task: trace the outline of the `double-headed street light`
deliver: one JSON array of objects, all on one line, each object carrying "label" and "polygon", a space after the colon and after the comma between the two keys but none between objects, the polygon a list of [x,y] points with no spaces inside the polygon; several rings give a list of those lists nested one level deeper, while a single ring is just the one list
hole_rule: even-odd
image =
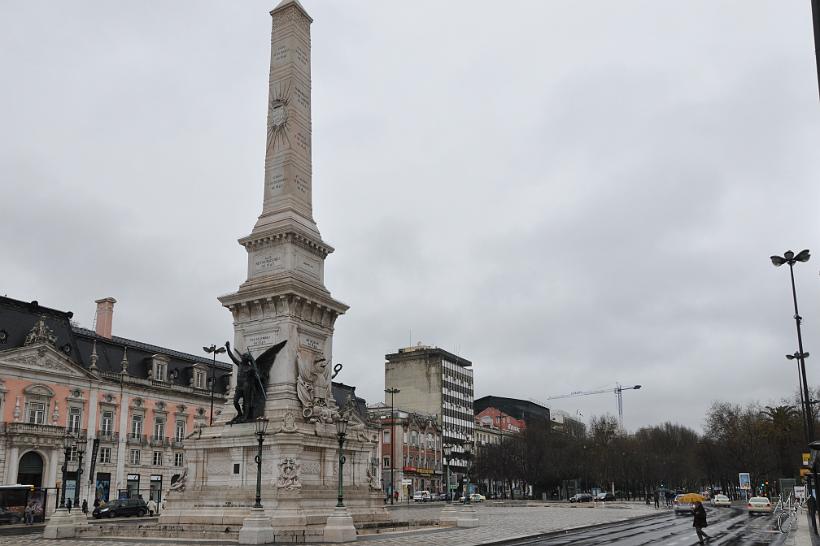
[{"label": "double-headed street light", "polygon": [[258,417],[255,422],[255,433],[257,437],[258,449],[255,459],[257,467],[256,494],[254,508],[258,509],[262,509],[261,498],[261,477],[262,455],[262,447],[267,428],[268,428],[269,420],[264,417]]},{"label": "double-headed street light", "polygon": [[344,507],[343,498],[343,467],[346,461],[343,450],[343,446],[345,441],[347,428],[349,420],[346,414],[340,414],[336,421],[337,437],[339,446],[338,465],[338,498],[336,507],[340,508]]},{"label": "double-headed street light", "polygon": [[394,476],[395,458],[396,448],[395,427],[394,399],[394,395],[402,391],[397,388],[391,387],[386,389],[385,388],[385,393],[390,394],[391,405],[391,413],[390,422],[391,432],[390,436],[391,442],[390,471],[390,478],[391,480],[389,494],[390,492],[390,501],[391,505],[394,504],[395,493],[394,492],[395,485]]},{"label": "double-headed street light", "polygon": [[783,256],[771,256],[770,258],[773,264],[777,267],[787,264],[789,265],[791,285],[793,299],[794,313],[798,342],[798,351],[791,355],[786,355],[789,360],[798,360],[802,391],[801,396],[803,404],[805,441],[808,445],[813,439],[811,405],[806,376],[805,359],[808,355],[803,349],[801,325],[802,318],[799,314],[793,268],[794,264],[798,262],[807,262],[810,257],[810,251],[807,249],[796,254],[790,250],[785,252]]},{"label": "double-headed street light", "polygon": [[76,481],[74,497],[74,506],[79,508],[80,496],[80,491],[82,480],[82,475],[84,471],[83,466],[83,458],[86,448],[86,443],[82,438],[78,436],[76,444],[76,448],[78,459],[78,466],[76,474],[77,478]]},{"label": "double-headed street light", "polygon": [[215,370],[216,364],[216,355],[223,353],[227,350],[222,346],[211,345],[210,347],[203,347],[204,351],[209,354],[213,354],[213,361],[210,367],[210,420],[209,425],[213,426],[214,400]]},{"label": "double-headed street light", "polygon": [[452,454],[452,447],[449,445],[443,445],[443,453],[446,465],[446,502],[450,505],[452,501],[451,497],[450,484],[450,461]]},{"label": "double-headed street light", "polygon": [[62,472],[61,499],[59,503],[59,507],[66,508],[66,487],[68,464],[71,453],[71,449],[74,445],[74,438],[67,430],[62,439],[64,451],[64,463],[61,468]]},{"label": "double-headed street light", "polygon": [[[786,355],[787,360],[798,360],[801,385],[801,396],[803,407],[805,434],[806,444],[811,444],[814,439],[814,422],[811,405],[811,397],[809,392],[806,374],[805,360],[810,354],[803,349],[801,325],[802,321],[798,308],[793,268],[796,262],[806,263],[810,258],[810,251],[806,249],[796,254],[790,250],[786,251],[783,256],[770,256],[772,263],[777,267],[787,264],[789,265],[791,286],[793,299],[794,315],[798,341],[798,351],[790,355]],[[820,498],[820,483],[815,465],[812,469],[812,476],[814,483],[815,494]]]}]

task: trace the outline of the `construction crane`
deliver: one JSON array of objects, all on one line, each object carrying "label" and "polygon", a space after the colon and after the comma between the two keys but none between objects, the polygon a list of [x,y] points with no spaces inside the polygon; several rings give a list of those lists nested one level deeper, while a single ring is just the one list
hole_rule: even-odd
[{"label": "construction crane", "polygon": [[574,391],[568,394],[553,396],[547,398],[547,400],[552,400],[566,398],[599,394],[613,392],[615,393],[619,420],[619,428],[623,431],[623,391],[628,390],[637,390],[643,387],[639,384],[633,386],[625,387],[618,383],[616,383],[616,387],[613,389],[604,389],[589,391]]}]

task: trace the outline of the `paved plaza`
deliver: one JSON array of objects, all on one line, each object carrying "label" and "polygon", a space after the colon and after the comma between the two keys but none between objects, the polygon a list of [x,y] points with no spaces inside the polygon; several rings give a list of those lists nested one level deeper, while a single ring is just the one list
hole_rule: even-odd
[{"label": "paved plaza", "polygon": [[[474,506],[481,525],[475,528],[418,528],[407,531],[360,536],[358,540],[370,546],[402,546],[427,545],[470,546],[490,543],[543,533],[616,521],[658,513],[655,509],[639,503],[619,504],[609,506],[581,507],[562,505],[541,505],[500,507],[487,504]],[[140,544],[200,544],[214,546],[222,544],[235,544],[237,542],[145,539],[108,537],[97,539],[91,538],[51,540],[43,539],[41,534],[0,538],[0,544],[79,546],[98,543],[108,546],[134,546]],[[404,508],[396,507],[391,510],[391,514],[396,521],[422,521],[437,519],[441,510],[441,504],[422,507],[413,506]]]}]

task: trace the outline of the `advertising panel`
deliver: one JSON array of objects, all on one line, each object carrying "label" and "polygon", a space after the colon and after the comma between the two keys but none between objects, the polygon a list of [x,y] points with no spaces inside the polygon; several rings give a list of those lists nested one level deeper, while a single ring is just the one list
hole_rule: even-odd
[{"label": "advertising panel", "polygon": [[739,485],[740,489],[747,490],[751,490],[751,482],[749,473],[739,473]]}]

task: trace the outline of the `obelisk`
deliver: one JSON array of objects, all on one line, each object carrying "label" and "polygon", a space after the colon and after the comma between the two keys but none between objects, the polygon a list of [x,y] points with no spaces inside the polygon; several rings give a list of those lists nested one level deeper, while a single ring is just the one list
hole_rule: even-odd
[{"label": "obelisk", "polygon": [[[220,297],[219,301],[233,313],[236,347],[240,352],[249,349],[255,356],[281,340],[287,340],[287,344],[274,365],[268,387],[268,410],[281,415],[282,410],[295,407],[309,415],[313,400],[307,402],[296,393],[300,375],[297,355],[302,367],[302,384],[308,372],[320,371],[329,382],[333,329],[336,318],[348,309],[346,305],[334,299],[324,285],[324,260],[334,249],[322,240],[312,213],[311,118],[311,68],[310,17],[297,0],[283,0],[272,12],[272,32],[264,182],[262,211],[250,235],[238,240],[248,252],[248,277],[236,293]],[[326,360],[314,370],[305,370],[320,358]],[[231,407],[227,407],[223,419],[235,414]]]}]

